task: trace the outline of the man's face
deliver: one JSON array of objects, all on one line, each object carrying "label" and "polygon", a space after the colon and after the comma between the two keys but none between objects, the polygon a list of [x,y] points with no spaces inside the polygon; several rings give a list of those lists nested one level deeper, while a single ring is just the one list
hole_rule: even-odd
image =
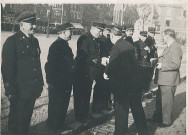
[{"label": "man's face", "polygon": [[103,34],[106,38],[107,36],[107,35],[111,34],[110,33],[108,30],[104,29]]},{"label": "man's face", "polygon": [[102,37],[103,33],[101,30],[99,37],[99,38]]},{"label": "man's face", "polygon": [[72,32],[71,30],[67,30],[66,29],[65,34],[67,38],[67,40],[71,40]]},{"label": "man's face", "polygon": [[126,30],[125,32],[127,36],[127,37],[132,36],[133,36],[133,30],[129,29],[130,30]]},{"label": "man's face", "polygon": [[141,35],[140,34],[140,39],[144,42],[146,39],[146,37]]},{"label": "man's face", "polygon": [[64,30],[66,31],[62,31],[61,34],[59,34],[60,37],[67,41],[71,40],[72,32],[71,30]]},{"label": "man's face", "polygon": [[102,30],[95,27],[92,27],[92,29],[93,33],[92,31],[94,38],[99,38],[101,35],[102,34]]},{"label": "man's face", "polygon": [[24,22],[20,22],[23,24],[21,26],[28,35],[30,34],[34,34],[34,31],[36,27],[37,26],[31,23]]},{"label": "man's face", "polygon": [[152,37],[154,37],[154,33],[148,32],[148,36],[149,35]]},{"label": "man's face", "polygon": [[110,33],[110,39],[113,44],[117,43],[116,42],[116,39],[114,34],[112,33]]}]

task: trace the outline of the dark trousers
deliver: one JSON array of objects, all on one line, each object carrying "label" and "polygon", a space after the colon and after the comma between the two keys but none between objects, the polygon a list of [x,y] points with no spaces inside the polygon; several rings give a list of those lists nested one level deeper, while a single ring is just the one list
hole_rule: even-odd
[{"label": "dark trousers", "polygon": [[140,89],[144,92],[148,92],[148,91],[150,87],[150,83],[151,83],[154,71],[154,68],[152,67],[140,66],[138,69],[138,73],[137,82],[138,80],[137,85],[139,89]]},{"label": "dark trousers", "polygon": [[165,124],[169,125],[173,123],[172,116],[173,111],[174,97],[176,89],[176,86],[170,86],[160,85],[159,84],[158,89],[156,97],[156,109],[154,113],[153,118],[155,121],[164,123]]},{"label": "dark trousers", "polygon": [[114,135],[126,135],[128,132],[128,121],[129,107],[130,107],[132,112],[136,127],[139,135],[147,135],[147,124],[145,114],[142,106],[141,99],[141,95],[139,94],[133,94],[125,99],[120,101],[117,99],[115,94],[115,130]]},{"label": "dark trousers", "polygon": [[31,118],[33,111],[34,106],[36,99],[19,99],[19,97],[15,97],[10,100],[10,108],[8,122],[8,131],[11,133],[23,134],[27,134],[28,133],[30,124]]},{"label": "dark trousers", "polygon": [[47,126],[52,129],[56,130],[61,129],[65,126],[65,120],[67,111],[69,104],[71,92],[71,90],[64,90],[63,88],[59,87],[53,87],[48,89],[49,91],[49,96],[48,113]]},{"label": "dark trousers", "polygon": [[76,76],[74,80],[73,88],[74,100],[74,104],[75,116],[77,120],[88,118],[89,113],[89,109],[91,93],[92,85],[92,81],[88,80],[90,79],[84,76],[80,77]]},{"label": "dark trousers", "polygon": [[[88,77],[84,76],[79,77],[77,76],[76,75],[74,82],[73,88],[74,98],[74,102],[75,116],[77,120],[82,119],[88,118],[89,114],[90,100],[92,88],[93,81],[91,81]],[[105,88],[107,84],[106,82],[101,75],[101,76],[96,79],[95,78],[96,83],[94,87],[93,100],[92,107],[92,111],[103,111],[101,110],[108,106],[109,92]]]},{"label": "dark trousers", "polygon": [[110,93],[108,85],[108,82],[104,79],[102,75],[97,79],[96,78],[96,83],[94,87],[93,98],[92,107],[92,111],[95,112],[99,112],[105,109],[108,109],[108,103],[110,99]]}]

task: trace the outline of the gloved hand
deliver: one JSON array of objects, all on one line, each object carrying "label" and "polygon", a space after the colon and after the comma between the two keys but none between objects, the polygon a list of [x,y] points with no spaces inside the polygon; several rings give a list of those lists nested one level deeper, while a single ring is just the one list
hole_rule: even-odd
[{"label": "gloved hand", "polygon": [[143,49],[149,52],[150,54],[150,48],[147,46]]},{"label": "gloved hand", "polygon": [[109,62],[109,58],[105,57],[102,57],[101,62],[102,65],[106,66]]},{"label": "gloved hand", "polygon": [[107,77],[106,73],[104,73],[103,76],[105,80],[109,80],[108,75]]}]

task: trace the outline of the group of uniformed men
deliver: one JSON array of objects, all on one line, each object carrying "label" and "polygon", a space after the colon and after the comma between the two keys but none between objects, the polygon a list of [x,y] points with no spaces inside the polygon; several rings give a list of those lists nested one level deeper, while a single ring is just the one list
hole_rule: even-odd
[{"label": "group of uniformed men", "polygon": [[[155,32],[155,28],[149,28],[148,31],[152,36],[148,35],[146,31],[140,32],[140,39],[134,43],[132,36],[135,28],[128,25],[124,28],[124,32],[119,26],[109,26],[99,22],[93,22],[89,32],[80,36],[77,42],[77,52],[75,60],[71,49],[68,42],[71,38],[71,29],[73,26],[69,23],[62,24],[57,27],[58,37],[50,46],[46,64],[45,63],[46,80],[48,84],[49,97],[48,112],[47,127],[54,130],[65,129],[65,119],[69,103],[72,87],[73,85],[74,103],[75,117],[77,121],[84,123],[93,118],[89,113],[91,93],[93,84],[94,84],[93,100],[91,106],[92,113],[100,114],[111,109],[111,94],[113,93],[114,97],[115,123],[115,135],[121,135],[128,132],[128,122],[129,106],[131,109],[139,135],[147,135],[147,124],[143,108],[141,102],[141,95],[143,91],[148,89],[153,75],[153,67],[150,59],[157,57],[157,51],[155,47],[155,41],[153,37]],[[30,122],[36,99],[40,97],[44,86],[40,60],[40,49],[38,40],[33,36],[36,22],[36,15],[27,11],[20,14],[17,19],[20,23],[20,31],[9,37],[3,45],[2,58],[2,72],[6,96],[10,99],[10,108],[8,124],[8,132],[24,134],[28,133]]]}]

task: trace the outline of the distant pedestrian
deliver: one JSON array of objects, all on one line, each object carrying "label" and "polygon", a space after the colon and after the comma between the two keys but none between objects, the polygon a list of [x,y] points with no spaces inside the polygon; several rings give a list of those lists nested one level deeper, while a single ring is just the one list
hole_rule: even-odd
[{"label": "distant pedestrian", "polygon": [[29,130],[29,127],[36,99],[40,97],[44,85],[41,67],[40,56],[41,52],[38,40],[33,36],[35,27],[36,19],[36,14],[29,11],[25,11],[18,16],[17,20],[20,24],[20,30],[13,35],[7,38],[3,46],[2,53],[2,63],[1,67],[3,79],[5,90],[5,95],[9,98],[10,104],[10,108],[8,122],[8,131],[13,134],[27,134]]},{"label": "distant pedestrian", "polygon": [[69,23],[64,23],[66,24],[59,25],[57,28],[58,33],[58,37],[56,41],[52,43],[52,44],[49,49],[49,52],[46,65],[45,66],[46,76],[46,80],[48,84],[49,100],[48,108],[48,112],[47,127],[53,130],[62,130],[66,129],[65,122],[66,115],[69,103],[72,88],[73,78],[73,55],[72,50],[67,42],[72,39],[71,38],[71,27],[74,27]]},{"label": "distant pedestrian", "polygon": [[109,78],[111,89],[113,90],[115,101],[115,130],[114,135],[124,135],[128,134],[128,121],[129,109],[130,107],[133,115],[137,130],[139,135],[147,135],[147,124],[144,111],[142,106],[141,99],[141,92],[139,91],[138,90],[136,86],[137,62],[135,57],[135,53],[134,48],[129,42],[123,39],[122,38],[122,34],[121,30],[117,27],[114,27],[111,32],[111,40],[114,45],[110,54],[110,58],[109,63],[105,69],[104,78],[108,80]]},{"label": "distant pedestrian", "polygon": [[156,110],[153,116],[153,121],[158,122],[160,122],[162,127],[170,126],[173,122],[172,118],[174,99],[174,97],[176,90],[177,85],[180,83],[180,74],[179,70],[181,65],[182,56],[183,54],[180,46],[176,41],[176,35],[174,30],[172,29],[166,29],[162,34],[164,41],[167,45],[163,52],[158,58],[156,69],[155,79],[155,83],[158,84],[158,88],[156,100]]}]

